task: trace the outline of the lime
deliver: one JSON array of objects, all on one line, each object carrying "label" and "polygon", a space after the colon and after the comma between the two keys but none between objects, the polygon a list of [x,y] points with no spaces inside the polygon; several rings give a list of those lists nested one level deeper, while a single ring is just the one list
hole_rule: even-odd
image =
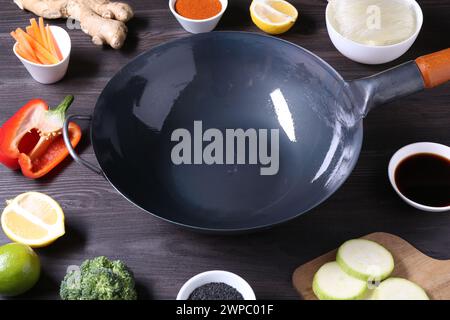
[{"label": "lime", "polygon": [[38,280],[40,275],[40,264],[39,259],[35,252],[27,245],[16,243],[10,243],[0,247],[0,295],[9,296],[13,296],[21,294],[25,292],[34,286]]}]

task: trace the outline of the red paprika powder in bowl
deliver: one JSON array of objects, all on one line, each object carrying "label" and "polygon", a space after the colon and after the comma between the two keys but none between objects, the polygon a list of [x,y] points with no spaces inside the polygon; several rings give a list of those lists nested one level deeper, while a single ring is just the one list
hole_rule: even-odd
[{"label": "red paprika powder in bowl", "polygon": [[202,33],[212,31],[217,25],[226,9],[228,4],[228,0],[169,0],[169,7],[175,17],[185,30],[191,33]]},{"label": "red paprika powder in bowl", "polygon": [[177,13],[184,17],[189,19],[200,20],[207,19],[215,16],[221,12],[222,6],[221,2],[218,0],[177,0],[175,3],[175,8]]}]

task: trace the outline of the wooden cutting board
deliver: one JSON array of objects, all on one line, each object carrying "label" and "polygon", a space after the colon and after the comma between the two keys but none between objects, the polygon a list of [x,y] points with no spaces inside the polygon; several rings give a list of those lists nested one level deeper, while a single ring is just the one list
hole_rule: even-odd
[{"label": "wooden cutting board", "polygon": [[[379,232],[367,235],[361,238],[374,241],[382,245],[392,253],[395,263],[395,268],[392,276],[405,278],[419,284],[427,293],[431,299],[439,299],[450,300],[450,260],[436,260],[425,255],[404,240],[397,236],[391,234]],[[335,260],[337,249],[315,259],[297,268],[293,275],[293,285],[304,300],[317,300],[312,290],[312,284],[313,276],[320,267],[327,262]]]}]

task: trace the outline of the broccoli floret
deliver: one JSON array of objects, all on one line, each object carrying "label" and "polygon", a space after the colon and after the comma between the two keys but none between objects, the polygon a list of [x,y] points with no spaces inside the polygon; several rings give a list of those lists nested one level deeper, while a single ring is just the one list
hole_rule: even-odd
[{"label": "broccoli floret", "polygon": [[79,269],[69,270],[61,284],[60,291],[60,295],[63,300],[136,300],[137,298],[134,279],[132,273],[121,260],[111,261],[105,257],[98,257],[93,259],[84,261]]}]

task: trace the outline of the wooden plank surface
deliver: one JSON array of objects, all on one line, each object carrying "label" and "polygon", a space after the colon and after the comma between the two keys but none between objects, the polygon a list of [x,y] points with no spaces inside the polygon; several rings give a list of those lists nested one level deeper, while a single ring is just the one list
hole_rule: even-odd
[{"label": "wooden plank surface", "polygon": [[[194,233],[168,224],[144,213],[121,197],[107,182],[71,161],[67,161],[51,176],[39,181],[30,181],[18,174],[0,166],[0,202],[26,191],[37,190],[48,193],[61,203],[66,213],[67,235],[47,248],[38,250],[43,266],[43,275],[38,285],[24,298],[51,299],[58,298],[58,288],[68,266],[97,255],[104,255],[125,260],[135,273],[141,298],[172,299],[186,280],[196,273],[212,269],[223,269],[238,273],[251,283],[259,299],[299,299],[291,283],[291,274],[296,267],[334,248],[345,240],[376,231],[384,231],[397,234],[428,255],[437,258],[450,258],[450,215],[419,212],[403,203],[390,187],[387,177],[387,166],[390,156],[403,145],[418,141],[432,141],[450,145],[450,84],[431,91],[421,93],[373,110],[365,121],[365,139],[360,159],[353,173],[343,187],[324,204],[292,222],[264,232],[235,236],[214,236]],[[110,78],[133,57],[167,40],[188,36],[170,13],[166,0],[131,1],[137,16],[129,23],[130,35],[124,48],[118,51],[94,46],[80,30],[69,30],[73,46],[68,75],[63,81],[54,85],[40,85],[32,79],[11,51],[13,43],[9,35],[10,30],[25,26],[32,14],[20,11],[11,0],[0,0],[0,123],[4,122],[21,106],[31,98],[40,97],[48,101],[50,105],[56,105],[64,95],[71,93],[77,96],[71,112],[81,114],[90,114],[102,89]],[[450,19],[450,2],[442,0],[421,0],[425,18],[424,28],[410,51],[396,61],[382,66],[364,66],[348,60],[337,52],[328,38],[324,20],[325,0],[292,0],[300,12],[300,19],[291,31],[280,37],[306,47],[326,60],[347,79],[369,75],[428,52],[450,47]],[[259,32],[250,20],[248,10],[250,1],[232,0],[217,30],[243,30]],[[79,150],[87,160],[96,162],[88,140],[84,139]],[[0,231],[0,244],[9,240]],[[65,20],[51,23],[65,27]]]},{"label": "wooden plank surface", "polygon": [[[392,273],[391,277],[398,277],[407,279],[421,286],[427,293],[430,299],[436,300],[450,300],[450,260],[439,260],[431,258],[425,255],[403,239],[397,236],[388,233],[378,232],[361,237],[364,239],[375,241],[383,246],[391,252],[394,258],[395,267]],[[317,300],[312,288],[312,283],[314,275],[320,267],[326,263],[336,259],[337,248],[297,268],[293,275],[293,285],[299,293],[302,298],[306,300]]]}]

